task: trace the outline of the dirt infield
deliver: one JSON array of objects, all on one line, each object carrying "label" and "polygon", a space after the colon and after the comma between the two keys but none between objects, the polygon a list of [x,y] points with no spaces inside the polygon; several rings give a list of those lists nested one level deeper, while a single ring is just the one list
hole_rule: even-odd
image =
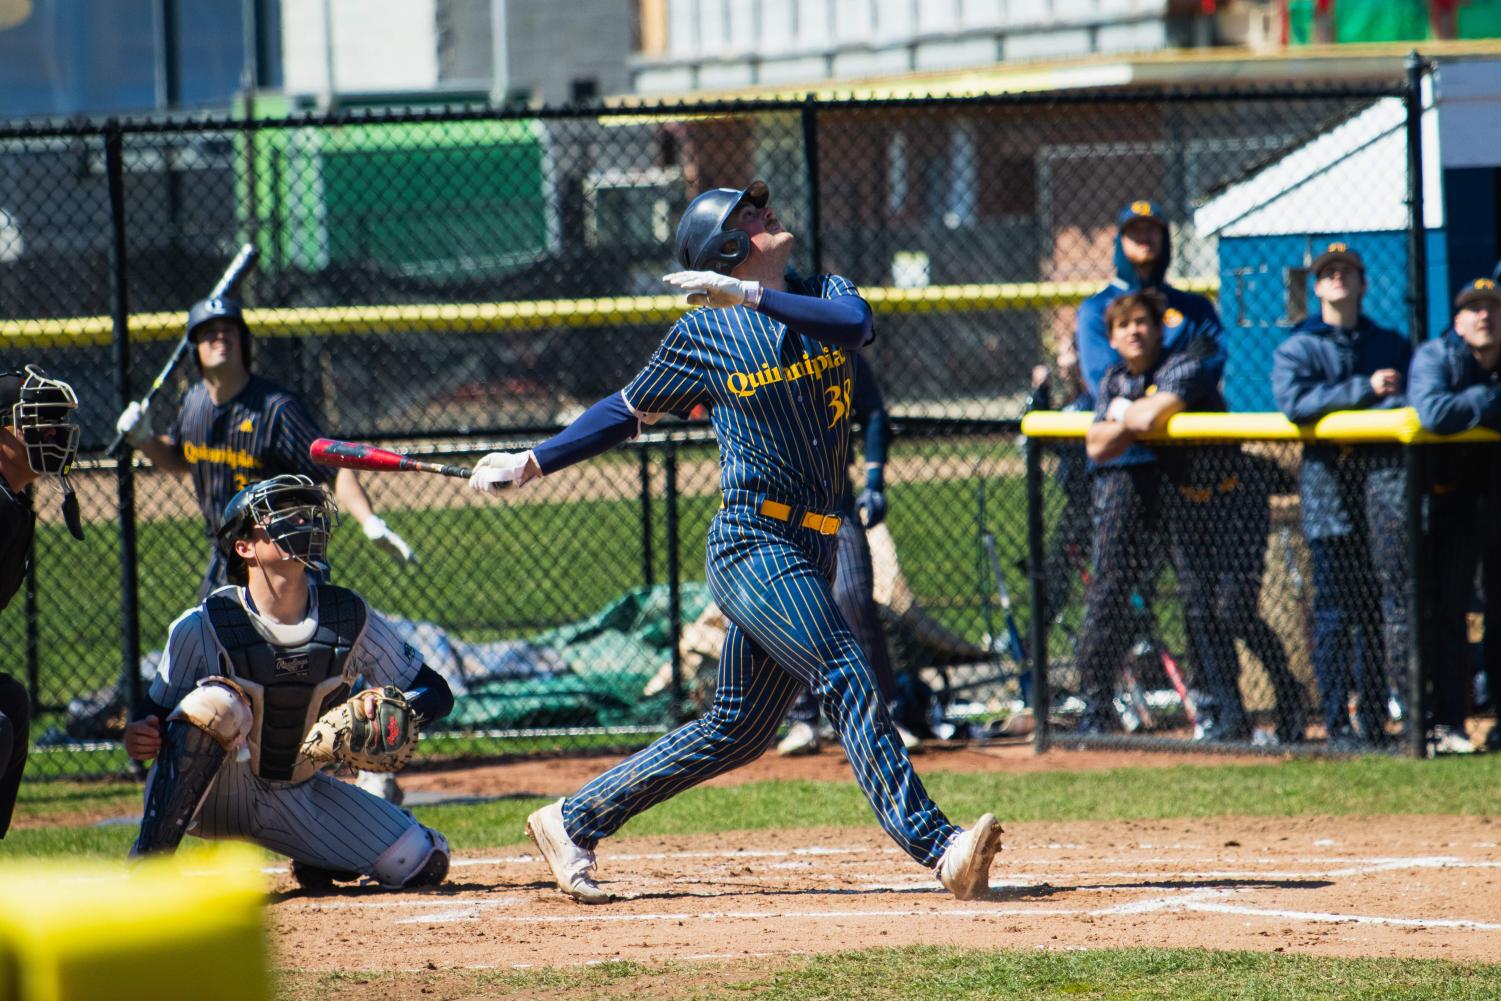
[{"label": "dirt infield", "polygon": [[[1487,818],[1392,818],[1272,818],[1121,822],[1009,824],[987,901],[956,902],[871,825],[853,830],[762,831],[688,838],[624,838],[601,846],[599,878],[621,901],[601,907],[578,906],[555,892],[540,861],[525,851],[457,860],[447,885],[434,892],[388,893],[363,887],[307,896],[280,872],[270,916],[278,966],[308,970],[344,968],[383,954],[404,970],[568,965],[603,960],[743,959],[908,944],[1009,948],[1192,946],[1353,956],[1394,956],[1495,962],[1501,954],[1501,827]],[[572,761],[411,775],[404,785],[412,791],[554,794],[569,791],[601,762]],[[922,770],[1067,769],[1184,764],[1185,757],[1056,752],[1038,759],[1020,748],[928,754]],[[848,778],[840,754],[827,753],[795,763],[770,759],[718,781],[735,782],[777,777]]]}]

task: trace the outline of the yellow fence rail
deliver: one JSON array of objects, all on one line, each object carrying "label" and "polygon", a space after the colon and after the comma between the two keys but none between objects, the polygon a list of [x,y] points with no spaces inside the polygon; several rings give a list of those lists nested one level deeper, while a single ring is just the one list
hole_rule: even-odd
[{"label": "yellow fence rail", "polygon": [[[245,317],[257,336],[287,337],[384,332],[476,333],[552,328],[671,323],[686,307],[682,298],[675,294],[483,303],[408,304],[248,309]],[[943,285],[918,288],[879,287],[861,290],[877,315],[931,312],[978,312],[1076,305],[1099,290],[1103,282],[1093,281]],[[110,344],[113,327],[109,316],[0,320],[0,347],[11,350],[44,347],[80,347]],[[174,340],[182,335],[187,305],[182,311],[131,314],[128,325],[132,342]],[[1175,283],[1179,287],[1213,296],[1219,291],[1216,278],[1192,278]]]},{"label": "yellow fence rail", "polygon": [[[1501,433],[1479,428],[1452,435],[1437,435],[1423,430],[1414,407],[1388,410],[1341,411],[1328,414],[1317,422],[1302,425],[1293,423],[1279,413],[1181,413],[1171,417],[1163,431],[1140,437],[1145,441],[1302,441],[1306,442],[1432,444],[1479,442],[1501,442]],[[1092,413],[1037,411],[1025,415],[1020,429],[1027,437],[1041,439],[1083,439],[1094,418]]]}]

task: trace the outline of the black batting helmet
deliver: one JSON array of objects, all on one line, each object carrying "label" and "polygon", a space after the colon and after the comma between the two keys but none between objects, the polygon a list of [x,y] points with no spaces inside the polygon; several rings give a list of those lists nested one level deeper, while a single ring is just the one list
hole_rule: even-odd
[{"label": "black batting helmet", "polygon": [[685,270],[708,270],[727,275],[749,255],[750,243],[748,234],[741,230],[724,228],[732,213],[745,200],[759,208],[764,208],[769,199],[769,190],[764,181],[756,180],[744,189],[721,188],[711,189],[695,198],[684,212],[676,231],[675,258]]},{"label": "black batting helmet", "polygon": [[248,582],[247,567],[233,546],[238,539],[248,538],[257,526],[264,527],[283,554],[315,571],[324,564],[328,541],[337,513],[336,506],[323,487],[303,474],[284,474],[251,484],[234,494],[225,507],[215,542],[226,561],[226,577],[231,583],[243,585]]},{"label": "black batting helmet", "polygon": [[[247,371],[250,369],[252,355],[250,330],[243,317],[243,306],[239,300],[227,297],[212,297],[195,302],[189,310],[186,327],[186,333],[190,341],[196,344],[194,333],[196,329],[211,320],[221,318],[229,319],[236,323],[241,333],[241,344],[242,362]],[[197,362],[196,350],[194,356]]]}]

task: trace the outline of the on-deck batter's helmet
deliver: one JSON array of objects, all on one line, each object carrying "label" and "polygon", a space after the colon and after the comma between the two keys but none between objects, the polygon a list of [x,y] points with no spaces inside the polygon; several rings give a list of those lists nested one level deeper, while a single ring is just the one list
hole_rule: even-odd
[{"label": "on-deck batter's helmet", "polygon": [[226,575],[231,583],[243,585],[248,582],[248,571],[243,559],[235,552],[235,541],[249,537],[257,526],[264,527],[272,540],[285,555],[316,571],[323,566],[329,537],[337,515],[336,505],[321,485],[302,474],[284,474],[249,485],[236,493],[226,505],[215,541],[227,564]]},{"label": "on-deck batter's helmet", "polygon": [[25,447],[28,465],[37,475],[62,475],[69,471],[78,449],[80,430],[72,418],[79,404],[70,384],[50,378],[36,365],[28,365],[23,369],[0,374],[0,424],[9,425]]},{"label": "on-deck batter's helmet", "polygon": [[718,188],[707,191],[695,198],[684,212],[676,231],[675,257],[685,270],[708,270],[727,275],[749,256],[750,236],[742,230],[724,228],[732,213],[742,201],[747,201],[759,208],[764,208],[769,199],[769,189],[764,181],[756,180],[744,189]]},{"label": "on-deck batter's helmet", "polygon": [[[214,297],[197,301],[189,310],[185,333],[193,343],[197,343],[194,332],[197,328],[211,320],[221,318],[230,319],[238,325],[241,335],[241,349],[243,366],[249,371],[252,357],[250,330],[243,317],[243,307],[239,300],[227,297]],[[195,350],[194,357],[197,363],[198,358]]]}]

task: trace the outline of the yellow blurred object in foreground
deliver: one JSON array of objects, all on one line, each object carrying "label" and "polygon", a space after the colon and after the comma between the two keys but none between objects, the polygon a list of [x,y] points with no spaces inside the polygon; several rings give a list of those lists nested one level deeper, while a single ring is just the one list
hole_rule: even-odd
[{"label": "yellow blurred object in foreground", "polygon": [[260,853],[246,845],[228,843],[130,865],[122,861],[31,862],[0,864],[0,1001],[263,1001],[270,995],[262,911],[265,889]]}]

